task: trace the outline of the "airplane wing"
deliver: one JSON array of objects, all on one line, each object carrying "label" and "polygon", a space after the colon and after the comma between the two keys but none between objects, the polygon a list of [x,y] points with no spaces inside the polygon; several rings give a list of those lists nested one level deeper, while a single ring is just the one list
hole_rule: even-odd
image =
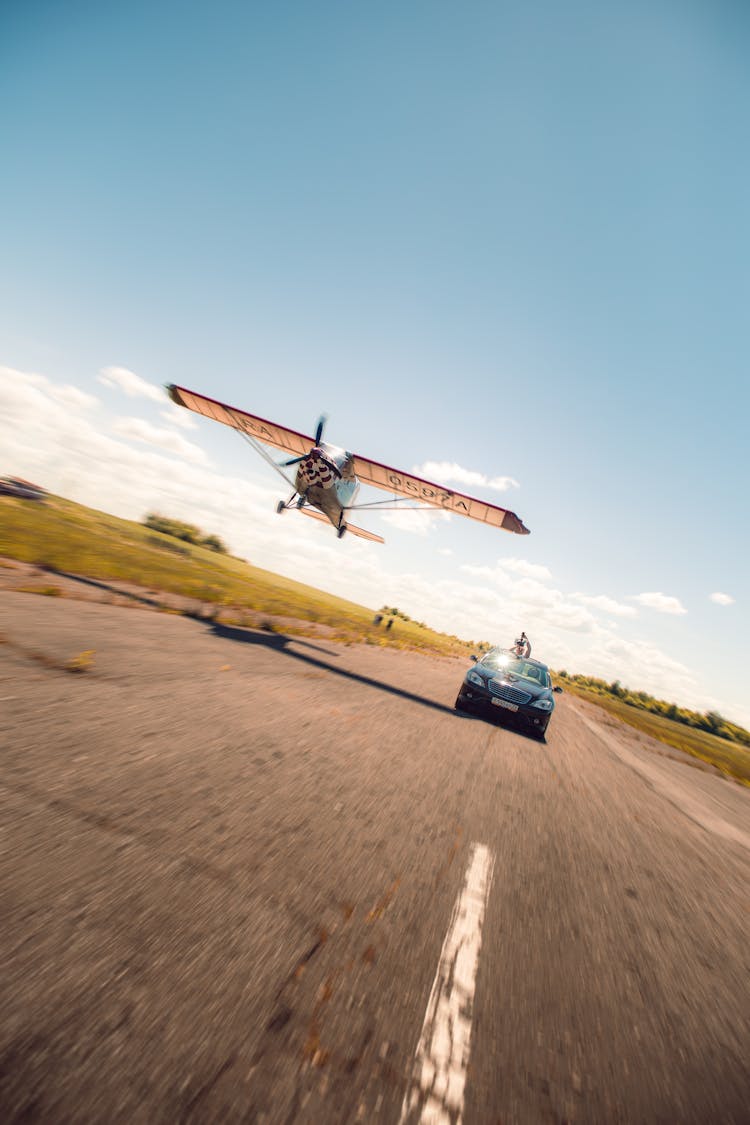
[{"label": "airplane wing", "polygon": [[215,421],[220,422],[287,453],[300,456],[307,454],[315,443],[313,437],[296,432],[189,390],[175,385],[169,385],[166,389],[173,402]]},{"label": "airplane wing", "polygon": [[354,468],[356,475],[361,482],[450,512],[482,522],[488,525],[519,534],[529,534],[529,530],[515,513],[493,504],[454,491],[446,487],[355,455]]}]

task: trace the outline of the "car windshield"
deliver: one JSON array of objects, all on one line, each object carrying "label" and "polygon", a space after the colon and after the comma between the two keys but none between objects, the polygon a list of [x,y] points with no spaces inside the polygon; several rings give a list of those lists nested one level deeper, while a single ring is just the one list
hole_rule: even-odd
[{"label": "car windshield", "polygon": [[503,649],[493,649],[482,658],[481,663],[486,666],[500,671],[509,672],[516,676],[531,680],[544,687],[549,686],[549,679],[546,669],[541,665],[516,657]]}]

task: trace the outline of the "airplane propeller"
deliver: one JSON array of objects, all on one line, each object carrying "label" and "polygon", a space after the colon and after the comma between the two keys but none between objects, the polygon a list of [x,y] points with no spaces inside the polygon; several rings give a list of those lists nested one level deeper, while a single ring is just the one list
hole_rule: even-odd
[{"label": "airplane propeller", "polygon": [[[314,441],[315,446],[319,445],[321,440],[325,424],[327,420],[327,415],[321,415],[316,426]],[[280,463],[282,467],[288,467],[298,463],[305,459],[308,454],[305,454]]]}]

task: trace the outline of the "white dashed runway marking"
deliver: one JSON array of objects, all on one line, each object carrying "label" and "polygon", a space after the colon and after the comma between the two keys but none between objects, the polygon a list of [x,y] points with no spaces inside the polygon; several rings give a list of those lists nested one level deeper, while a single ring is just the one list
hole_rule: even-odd
[{"label": "white dashed runway marking", "polygon": [[400,1124],[429,1123],[436,1125],[457,1125],[462,1119],[467,1066],[469,1061],[473,1003],[482,937],[483,921],[492,878],[493,858],[487,847],[474,843],[462,889],[456,902],[437,968],[415,1057],[410,1086],[403,1101]]}]

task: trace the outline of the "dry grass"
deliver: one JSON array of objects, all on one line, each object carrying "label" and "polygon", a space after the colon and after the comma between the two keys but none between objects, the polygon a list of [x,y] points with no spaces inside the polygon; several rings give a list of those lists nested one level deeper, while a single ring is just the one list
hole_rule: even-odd
[{"label": "dry grass", "polygon": [[602,708],[617,720],[673,748],[711,765],[745,785],[750,786],[750,751],[735,743],[623,703],[610,697],[587,691],[568,682],[564,690]]},{"label": "dry grass", "polygon": [[63,590],[58,586],[51,585],[37,586],[28,585],[13,587],[16,592],[28,593],[33,594],[50,597],[59,597],[63,596]]},{"label": "dry grass", "polygon": [[4,634],[0,634],[0,644],[5,644],[20,656],[42,667],[52,671],[62,671],[77,674],[90,672],[94,664],[95,650],[86,650],[63,660],[49,653],[30,648],[12,639]]},{"label": "dry grass", "polygon": [[68,659],[64,666],[66,671],[73,673],[80,674],[90,671],[93,666],[94,660],[95,650],[86,650]]},{"label": "dry grass", "polygon": [[44,506],[9,498],[3,501],[0,529],[0,556],[37,565],[44,573],[68,573],[111,583],[131,583],[155,592],[157,598],[169,593],[205,604],[204,616],[212,612],[217,620],[226,620],[225,614],[247,623],[260,617],[273,623],[275,629],[299,633],[307,627],[326,626],[328,638],[346,643],[370,643],[398,649],[422,650],[438,654],[468,656],[472,649],[468,643],[399,618],[388,633],[373,625],[374,610],[196,545],[180,543],[176,554],[174,539],[140,525],[51,496]]}]

